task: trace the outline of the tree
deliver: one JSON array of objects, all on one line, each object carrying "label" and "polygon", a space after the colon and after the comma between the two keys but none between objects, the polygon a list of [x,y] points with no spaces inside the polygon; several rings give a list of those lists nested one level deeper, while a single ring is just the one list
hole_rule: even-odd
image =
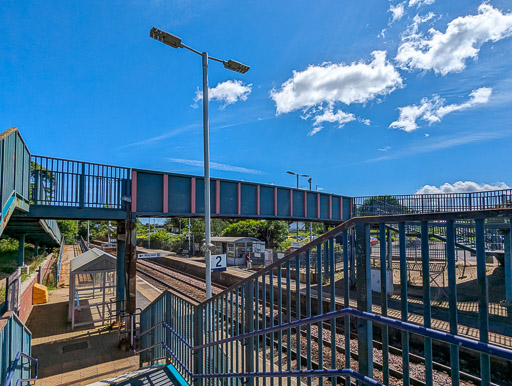
[{"label": "tree", "polygon": [[411,208],[402,205],[398,199],[392,196],[388,195],[382,195],[380,196],[374,196],[366,199],[360,207],[356,209],[357,216],[374,216],[388,214],[407,214],[412,212]]},{"label": "tree", "polygon": [[61,233],[65,240],[66,244],[73,244],[75,243],[75,239],[78,232],[77,222],[74,220],[57,220],[58,225],[60,229]]},{"label": "tree", "polygon": [[[108,221],[95,221],[91,220],[89,223],[89,229],[90,237],[92,240],[100,238],[106,238],[108,235]],[[79,223],[78,234],[85,239],[87,238],[87,221],[80,221]],[[111,221],[111,237],[115,239],[117,232],[117,221]]]},{"label": "tree", "polygon": [[316,222],[312,223],[312,233],[316,235],[320,235],[324,233],[324,223],[321,223]]},{"label": "tree", "polygon": [[[169,218],[165,221],[164,226],[168,232],[177,233],[176,230],[181,229],[181,233],[184,234],[188,233],[188,218]],[[211,221],[211,232],[212,236],[220,236],[225,228],[231,224],[239,220],[228,219],[212,218]],[[201,218],[191,218],[191,233],[197,238],[204,239],[204,220]]]},{"label": "tree", "polygon": [[286,238],[288,234],[288,224],[284,221],[262,221],[262,226],[261,230],[263,239],[266,241],[266,245],[272,248],[277,248],[279,244],[283,242]]},{"label": "tree", "polygon": [[221,236],[244,237],[253,237],[265,241],[267,246],[271,248],[276,248],[281,242],[285,240],[288,234],[288,224],[284,221],[268,221],[244,220],[231,224],[224,229]]},{"label": "tree", "polygon": [[[38,163],[31,161],[30,164],[30,188],[29,197],[33,203],[33,198],[36,198],[38,200],[51,200],[55,184],[55,175],[49,170]],[[38,197],[33,197],[36,185],[37,183],[37,195]]]}]

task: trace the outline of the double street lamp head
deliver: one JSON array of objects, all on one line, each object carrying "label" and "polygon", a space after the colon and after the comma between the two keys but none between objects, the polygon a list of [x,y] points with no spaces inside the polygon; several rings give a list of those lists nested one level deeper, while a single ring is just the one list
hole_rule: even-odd
[{"label": "double street lamp head", "polygon": [[174,48],[182,48],[183,46],[180,38],[171,34],[156,28],[157,27],[153,27],[150,31],[150,37]]},{"label": "double street lamp head", "polygon": [[[159,29],[154,26],[150,31],[150,37],[165,44],[174,48],[185,48],[197,54],[201,55],[201,52],[187,46],[183,44],[181,38]],[[224,65],[225,68],[242,74],[246,73],[250,68],[250,67],[239,62],[232,60],[225,61],[216,58],[210,57],[210,59],[220,62]]]},{"label": "double street lamp head", "polygon": [[230,60],[226,62],[224,61],[223,63],[225,68],[229,69],[236,72],[244,74],[245,73],[250,69],[250,67],[239,62],[232,60]]},{"label": "double street lamp head", "polygon": [[291,171],[287,171],[286,173],[293,175],[299,176],[302,177],[309,177],[309,175],[296,173]]}]

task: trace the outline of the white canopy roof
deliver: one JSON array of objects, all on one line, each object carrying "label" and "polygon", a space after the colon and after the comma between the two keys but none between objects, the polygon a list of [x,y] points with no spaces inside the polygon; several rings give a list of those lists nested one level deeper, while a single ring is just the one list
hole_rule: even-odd
[{"label": "white canopy roof", "polygon": [[84,273],[90,271],[113,271],[117,270],[117,261],[116,257],[97,248],[92,248],[86,252],[74,258],[70,261],[70,268],[72,273]]}]

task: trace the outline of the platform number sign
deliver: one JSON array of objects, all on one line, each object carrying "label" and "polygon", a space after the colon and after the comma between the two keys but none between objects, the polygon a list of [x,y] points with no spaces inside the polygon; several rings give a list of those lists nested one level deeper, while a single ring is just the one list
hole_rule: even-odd
[{"label": "platform number sign", "polygon": [[226,258],[226,254],[212,254],[211,257],[211,271],[214,272],[219,272],[226,271],[226,263],[227,259]]}]

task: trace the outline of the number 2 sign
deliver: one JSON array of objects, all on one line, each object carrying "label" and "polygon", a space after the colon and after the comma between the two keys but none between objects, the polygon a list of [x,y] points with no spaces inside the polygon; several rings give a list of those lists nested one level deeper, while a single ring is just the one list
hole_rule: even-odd
[{"label": "number 2 sign", "polygon": [[221,254],[213,255],[212,253],[211,258],[211,271],[213,272],[217,272],[226,271],[226,254]]}]

